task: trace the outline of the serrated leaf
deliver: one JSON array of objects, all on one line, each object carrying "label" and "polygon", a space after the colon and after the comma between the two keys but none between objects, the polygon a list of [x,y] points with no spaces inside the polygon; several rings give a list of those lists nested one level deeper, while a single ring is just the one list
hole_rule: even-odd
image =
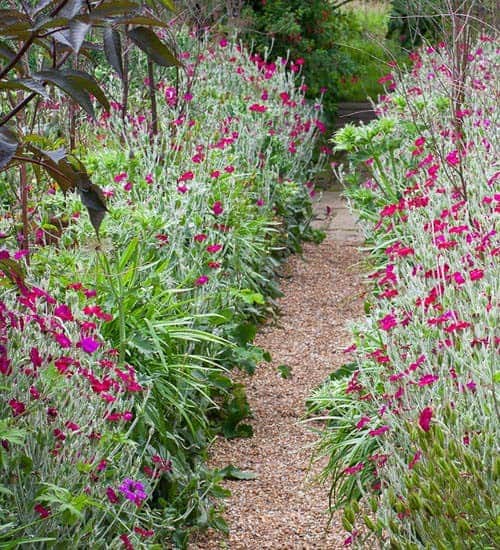
[{"label": "serrated leaf", "polygon": [[123,81],[124,75],[121,41],[120,35],[118,31],[109,26],[104,29],[103,38],[104,52],[107,60],[117,73]]},{"label": "serrated leaf", "polygon": [[180,66],[181,64],[178,60],[172,53],[169,48],[165,45],[151,29],[143,26],[132,28],[128,33],[130,38],[141,50],[145,52],[152,61],[161,66]]},{"label": "serrated leaf", "polygon": [[7,166],[12,159],[16,152],[19,145],[16,134],[8,128],[2,127],[0,130],[0,170]]}]

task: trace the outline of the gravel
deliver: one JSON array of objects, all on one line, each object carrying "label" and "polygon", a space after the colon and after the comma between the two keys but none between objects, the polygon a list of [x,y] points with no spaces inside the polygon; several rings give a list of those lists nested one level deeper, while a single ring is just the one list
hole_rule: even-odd
[{"label": "gravel", "polygon": [[[190,545],[190,550],[209,550],[227,548],[234,550],[287,549],[342,549],[345,536],[338,512],[330,519],[327,512],[329,487],[315,482],[314,477],[319,473],[321,464],[310,465],[311,448],[316,436],[301,422],[305,413],[305,402],[313,389],[348,359],[343,351],[351,342],[348,330],[349,323],[362,315],[363,289],[360,272],[359,237],[339,240],[338,229],[346,229],[345,210],[342,221],[331,219],[327,238],[321,245],[305,244],[303,257],[293,256],[284,267],[285,278],[282,283],[283,298],[279,300],[280,316],[277,323],[270,322],[261,328],[255,343],[271,352],[273,359],[272,363],[259,366],[252,377],[240,372],[236,377],[246,385],[248,398],[253,414],[254,438],[229,440],[218,438],[210,450],[210,466],[223,467],[230,464],[257,474],[256,480],[224,482],[233,495],[226,500],[224,516],[230,527],[229,537],[213,531],[200,534]],[[283,380],[276,367],[284,364],[292,367],[292,378]],[[337,200],[337,208],[346,208]]]}]

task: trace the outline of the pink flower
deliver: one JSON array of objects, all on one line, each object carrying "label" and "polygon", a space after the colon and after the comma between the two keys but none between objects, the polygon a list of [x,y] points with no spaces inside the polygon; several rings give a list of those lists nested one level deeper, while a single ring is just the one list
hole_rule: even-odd
[{"label": "pink flower", "polygon": [[383,330],[388,331],[397,325],[397,322],[395,316],[391,314],[388,314],[383,318],[379,320],[379,327]]},{"label": "pink flower", "polygon": [[195,281],[195,285],[197,286],[201,286],[205,285],[208,281],[209,280],[208,276],[204,275],[202,276],[201,276]]},{"label": "pink flower", "polygon": [[384,425],[377,428],[369,431],[368,434],[373,437],[384,434],[386,432],[390,429],[388,425]]},{"label": "pink flower", "polygon": [[188,171],[184,173],[178,178],[178,179],[179,182],[183,182],[192,180],[194,178],[194,174],[192,171]]},{"label": "pink flower", "polygon": [[34,510],[39,514],[40,518],[44,519],[50,516],[51,514],[51,510],[44,507],[39,503],[38,503],[34,506]]},{"label": "pink flower", "polygon": [[470,280],[473,281],[480,280],[484,275],[484,271],[481,269],[474,269],[469,272]]},{"label": "pink flower", "polygon": [[213,245],[208,245],[206,248],[207,252],[211,253],[215,253],[221,250],[222,249],[222,245],[218,244],[211,244]]},{"label": "pink flower", "polygon": [[417,451],[414,455],[411,461],[409,462],[408,467],[409,469],[413,469],[416,463],[420,460],[422,456],[422,452],[421,451]]},{"label": "pink flower", "polygon": [[81,347],[83,351],[90,354],[94,353],[100,346],[100,343],[96,341],[89,337],[86,337],[81,339],[78,345]]},{"label": "pink flower", "polygon": [[464,278],[460,272],[454,272],[452,276],[456,284],[460,285],[465,283],[465,279]]},{"label": "pink flower", "polygon": [[249,108],[249,110],[255,112],[259,112],[261,113],[267,111],[267,107],[265,105],[261,105],[254,103]]},{"label": "pink flower", "polygon": [[216,269],[220,268],[221,264],[220,262],[212,261],[211,261],[207,264],[210,269]]},{"label": "pink flower", "polygon": [[120,183],[126,179],[128,178],[128,176],[126,172],[122,172],[117,175],[113,176],[115,177],[113,178],[115,183]]},{"label": "pink flower", "polygon": [[356,427],[357,429],[361,429],[367,424],[370,422],[370,418],[366,416],[364,416],[357,422]]},{"label": "pink flower", "polygon": [[34,386],[31,386],[29,390],[30,395],[34,398],[32,399],[39,399],[40,395],[40,393],[38,389]]},{"label": "pink flower", "polygon": [[219,46],[222,48],[225,48],[228,44],[228,42],[226,38],[222,38],[219,42]]},{"label": "pink flower", "polygon": [[197,242],[202,242],[206,240],[208,238],[207,235],[202,233],[203,234],[198,234],[194,236],[194,240]]},{"label": "pink flower", "polygon": [[344,469],[343,473],[348,475],[352,475],[357,473],[363,469],[364,467],[364,463],[360,462],[354,466],[348,467]]},{"label": "pink flower", "polygon": [[210,173],[210,177],[214,179],[217,179],[220,175],[220,171],[218,170],[214,170]]},{"label": "pink flower", "polygon": [[25,249],[23,249],[16,252],[15,251],[14,258],[16,260],[18,260],[28,255],[29,253],[29,251]]},{"label": "pink flower", "polygon": [[433,415],[433,413],[432,408],[428,407],[425,407],[420,414],[419,419],[419,424],[422,429],[426,432],[428,432],[430,428],[430,422]]},{"label": "pink flower", "polygon": [[132,185],[133,185],[131,181],[127,181],[124,185],[123,187],[124,191],[129,192],[132,190]]},{"label": "pink flower", "polygon": [[454,150],[452,151],[446,155],[446,159],[447,163],[451,166],[455,166],[459,164],[460,160],[458,150]]},{"label": "pink flower", "polygon": [[57,341],[61,348],[67,348],[71,347],[71,341],[65,334],[61,333],[56,333],[54,336],[56,341]]},{"label": "pink flower", "polygon": [[189,190],[187,186],[183,185],[179,185],[177,188],[177,191],[182,194],[184,194]]},{"label": "pink flower", "polygon": [[214,214],[214,215],[218,216],[222,214],[224,210],[221,202],[220,201],[216,201],[212,206],[212,210]]},{"label": "pink flower", "polygon": [[110,503],[115,504],[119,502],[119,498],[113,488],[109,487],[106,490],[106,495]]},{"label": "pink flower", "polygon": [[235,169],[234,166],[230,165],[229,165],[224,168],[225,173],[226,172],[229,173],[233,173]]},{"label": "pink flower", "polygon": [[14,399],[10,399],[8,403],[12,410],[12,413],[14,417],[18,416],[24,413],[26,409],[25,405],[21,402]]},{"label": "pink flower", "polygon": [[147,184],[152,184],[154,180],[153,179],[153,175],[150,173],[149,173],[145,176],[145,180]]},{"label": "pink flower", "polygon": [[435,375],[427,374],[428,375],[424,375],[419,379],[418,384],[418,386],[422,387],[433,384],[433,383],[439,379],[439,377]]},{"label": "pink flower", "polygon": [[60,318],[61,320],[66,321],[73,321],[74,319],[71,310],[67,305],[63,304],[61,304],[54,309],[54,315]]}]

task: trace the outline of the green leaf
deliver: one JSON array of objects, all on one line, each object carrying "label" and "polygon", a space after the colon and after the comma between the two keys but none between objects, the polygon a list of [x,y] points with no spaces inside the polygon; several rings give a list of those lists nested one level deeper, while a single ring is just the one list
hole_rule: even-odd
[{"label": "green leaf", "polygon": [[15,154],[17,150],[19,145],[16,134],[11,130],[3,126],[0,130],[0,170],[6,167],[12,159]]},{"label": "green leaf", "polygon": [[128,33],[130,39],[143,51],[147,54],[149,58],[159,65],[164,66],[180,66],[181,64],[166,45],[162,43],[155,33],[147,27],[141,26],[131,29]]},{"label": "green leaf", "polygon": [[104,29],[103,38],[104,51],[106,58],[109,63],[115,70],[121,79],[123,80],[124,76],[121,41],[119,32],[109,26]]},{"label": "green leaf", "polygon": [[231,464],[230,464],[224,468],[219,470],[218,473],[226,479],[243,480],[252,480],[257,478],[257,474],[253,472],[248,471],[244,471],[238,468]]},{"label": "green leaf", "polygon": [[249,323],[242,323],[233,330],[233,336],[235,340],[239,345],[243,347],[250,343],[254,340],[257,330],[256,325]]},{"label": "green leaf", "polygon": [[292,378],[292,369],[291,367],[284,364],[277,366],[277,368],[280,374],[283,379],[288,379]]}]

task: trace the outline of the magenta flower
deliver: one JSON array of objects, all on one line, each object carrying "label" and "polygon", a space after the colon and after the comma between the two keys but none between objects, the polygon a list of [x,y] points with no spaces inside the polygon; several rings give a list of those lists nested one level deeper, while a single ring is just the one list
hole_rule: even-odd
[{"label": "magenta flower", "polygon": [[259,112],[261,113],[267,111],[267,107],[264,105],[260,105],[256,103],[253,103],[249,108],[250,111],[255,112]]},{"label": "magenta flower", "polygon": [[184,194],[189,190],[187,186],[183,185],[179,185],[177,188],[177,191],[182,194]]},{"label": "magenta flower", "polygon": [[220,171],[218,170],[214,170],[210,173],[210,177],[214,179],[217,179],[220,175]]},{"label": "magenta flower", "polygon": [[44,507],[39,503],[38,503],[34,506],[34,510],[39,514],[40,518],[44,519],[50,516],[51,514],[51,510]]},{"label": "magenta flower", "polygon": [[481,269],[472,269],[469,274],[471,281],[473,281],[480,280],[484,275],[484,271]]},{"label": "magenta flower", "polygon": [[357,429],[361,429],[367,424],[370,422],[370,418],[366,416],[364,416],[357,422],[356,427]]},{"label": "magenta flower", "polygon": [[364,467],[364,463],[360,462],[354,466],[348,467],[344,469],[343,473],[349,475],[353,475],[361,471]]},{"label": "magenta flower", "polygon": [[218,216],[222,214],[224,210],[221,202],[220,201],[216,201],[212,206],[212,210],[215,215]]},{"label": "magenta flower", "polygon": [[25,405],[21,402],[14,399],[10,399],[8,403],[12,410],[12,413],[14,417],[18,416],[24,413],[26,409]]},{"label": "magenta flower", "polygon": [[81,339],[78,345],[81,347],[83,351],[90,354],[94,353],[100,346],[100,343],[96,341],[92,338],[91,337],[87,337]]},{"label": "magenta flower", "polygon": [[422,456],[422,452],[421,451],[417,451],[414,455],[411,461],[409,462],[408,467],[409,469],[413,469],[416,463],[420,460]]},{"label": "magenta flower", "polygon": [[71,310],[67,305],[63,304],[61,304],[54,309],[54,315],[60,318],[61,320],[66,321],[73,321],[74,319]]},{"label": "magenta flower", "polygon": [[115,504],[119,502],[119,500],[118,496],[114,490],[113,488],[109,487],[106,490],[106,495],[110,503]]},{"label": "magenta flower", "polygon": [[452,151],[446,155],[446,159],[447,163],[451,166],[455,166],[459,164],[460,160],[458,150],[454,150]]},{"label": "magenta flower", "polygon": [[113,177],[115,183],[120,183],[126,179],[128,178],[128,176],[126,172],[122,172],[118,174]]},{"label": "magenta flower", "polygon": [[71,341],[67,336],[62,333],[56,333],[54,336],[56,341],[57,341],[61,348],[67,348],[71,347]]},{"label": "magenta flower", "polygon": [[201,286],[205,285],[208,281],[209,280],[208,276],[204,275],[202,276],[201,276],[195,281],[195,285],[197,286]]},{"label": "magenta flower", "polygon": [[197,242],[202,242],[206,240],[208,238],[207,235],[202,233],[203,234],[198,234],[194,236],[194,240]]},{"label": "magenta flower", "polygon": [[397,322],[395,316],[391,314],[388,314],[383,318],[379,320],[379,327],[383,330],[388,331],[397,325]]},{"label": "magenta flower", "polygon": [[192,180],[194,178],[194,174],[192,171],[188,171],[184,173],[178,178],[178,179],[179,182],[183,182]]},{"label": "magenta flower", "polygon": [[206,248],[207,252],[211,253],[215,253],[219,251],[223,248],[222,245],[218,244],[211,244],[213,245],[208,245]]},{"label": "magenta flower", "polygon": [[419,424],[422,429],[426,432],[428,432],[430,428],[430,422],[432,418],[433,414],[432,408],[428,407],[425,407],[420,414],[419,419]]},{"label": "magenta flower", "polygon": [[140,482],[132,480],[133,479],[126,478],[119,487],[119,489],[125,498],[133,502],[139,507],[143,501],[147,499],[147,495],[144,490],[144,485]]},{"label": "magenta flower", "polygon": [[145,180],[147,184],[152,184],[154,180],[153,179],[153,175],[150,173],[149,173],[145,176]]},{"label": "magenta flower", "polygon": [[418,382],[418,386],[422,387],[433,384],[433,383],[439,379],[439,377],[435,375],[427,374],[421,377]]},{"label": "magenta flower", "polygon": [[207,264],[210,269],[217,269],[221,267],[221,262],[211,261]]},{"label": "magenta flower", "polygon": [[384,425],[377,428],[369,431],[368,434],[373,437],[384,434],[386,432],[390,429],[388,425]]}]

